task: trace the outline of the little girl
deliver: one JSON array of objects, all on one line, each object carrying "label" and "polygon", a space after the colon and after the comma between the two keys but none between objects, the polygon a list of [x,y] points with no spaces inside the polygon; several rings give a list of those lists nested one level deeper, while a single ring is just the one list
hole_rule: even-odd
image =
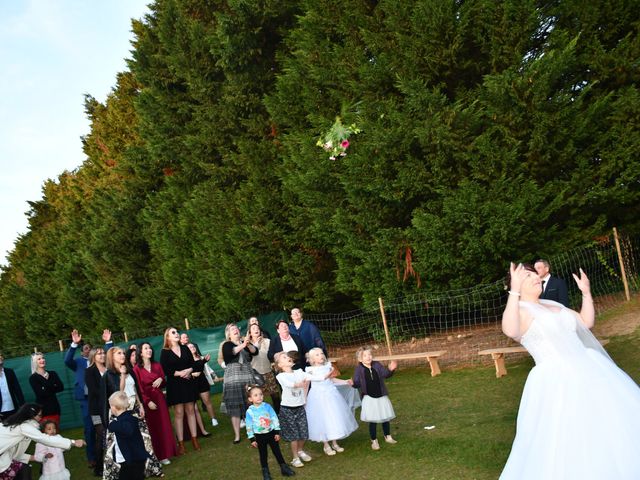
[{"label": "little girl", "polygon": [[397,443],[390,434],[390,426],[389,421],[396,416],[388,396],[388,392],[383,379],[390,377],[397,367],[397,362],[391,361],[387,370],[380,362],[373,361],[372,349],[369,345],[361,348],[356,353],[356,357],[359,363],[354,371],[353,382],[353,388],[359,388],[362,396],[361,420],[369,423],[369,428],[372,450],[379,450],[380,448],[377,438],[377,424],[381,422],[386,443],[393,444]]},{"label": "little girl", "polygon": [[[337,440],[345,438],[358,428],[358,424],[345,400],[336,388],[335,384],[348,384],[352,382],[335,378],[330,378],[333,368],[326,358],[321,348],[313,348],[305,355],[310,366],[306,368],[306,372],[311,375],[312,387],[309,392],[305,409],[307,414],[309,435],[310,440],[324,443],[324,452],[328,455],[334,455],[338,452],[343,452],[344,448],[338,445]],[[333,446],[328,445],[330,440]]]},{"label": "little girl", "polygon": [[[33,459],[43,463],[41,480],[70,480],[70,471],[65,468],[65,463],[62,449],[43,445],[37,442]],[[46,420],[41,426],[42,431],[46,434],[52,436],[58,436],[56,423],[52,420]]]},{"label": "little girl", "polygon": [[305,466],[302,461],[311,461],[312,459],[303,449],[304,444],[308,437],[308,429],[306,413],[304,408],[306,395],[309,385],[309,375],[299,369],[293,370],[294,362],[287,353],[281,352],[275,359],[280,372],[276,377],[282,388],[281,406],[279,411],[282,437],[285,441],[290,441],[293,456],[292,465],[298,468]]},{"label": "little girl", "polygon": [[263,390],[258,386],[250,386],[248,389],[248,399],[251,404],[245,413],[247,435],[253,448],[258,448],[263,475],[263,480],[271,480],[267,457],[268,453],[267,446],[270,447],[280,467],[283,476],[294,476],[295,472],[287,465],[283,457],[279,446],[280,434],[280,430],[279,419],[270,404],[263,402]]}]

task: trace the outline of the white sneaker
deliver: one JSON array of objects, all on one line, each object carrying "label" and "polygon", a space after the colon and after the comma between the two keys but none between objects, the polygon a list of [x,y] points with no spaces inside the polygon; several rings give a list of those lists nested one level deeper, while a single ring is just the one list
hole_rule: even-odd
[{"label": "white sneaker", "polygon": [[337,443],[332,445],[332,449],[336,452],[340,453],[344,452],[344,448],[340,446]]},{"label": "white sneaker", "polygon": [[374,450],[380,450],[380,448],[378,440],[376,439],[371,441],[371,448]]},{"label": "white sneaker", "polygon": [[385,442],[390,444],[394,444],[399,443],[394,439],[393,439],[391,435],[387,435],[386,437],[385,435]]},{"label": "white sneaker", "polygon": [[241,419],[240,426],[241,429],[246,427],[246,424],[244,419]]},{"label": "white sneaker", "polygon": [[300,458],[297,457],[292,460],[291,465],[297,468],[305,467],[304,466],[304,465]]},{"label": "white sneaker", "polygon": [[312,457],[305,452],[301,450],[297,452],[299,453],[298,454],[299,458],[306,462],[310,462],[312,459]]},{"label": "white sneaker", "polygon": [[214,427],[219,425],[219,423],[216,418],[212,418],[211,421],[212,426],[214,426]]},{"label": "white sneaker", "polygon": [[171,464],[171,462],[168,458],[166,459],[160,460],[160,463],[163,465],[167,465]]}]

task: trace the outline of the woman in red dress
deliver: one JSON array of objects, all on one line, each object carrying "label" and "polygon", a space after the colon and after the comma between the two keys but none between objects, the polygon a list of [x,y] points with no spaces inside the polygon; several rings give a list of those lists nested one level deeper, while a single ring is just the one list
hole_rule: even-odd
[{"label": "woman in red dress", "polygon": [[146,419],[149,429],[154,450],[161,463],[166,465],[170,463],[170,457],[176,456],[177,452],[176,442],[171,423],[169,412],[162,389],[165,384],[165,375],[161,364],[153,360],[153,350],[149,342],[142,342],[139,346],[136,365],[133,369],[138,381],[146,414]]}]

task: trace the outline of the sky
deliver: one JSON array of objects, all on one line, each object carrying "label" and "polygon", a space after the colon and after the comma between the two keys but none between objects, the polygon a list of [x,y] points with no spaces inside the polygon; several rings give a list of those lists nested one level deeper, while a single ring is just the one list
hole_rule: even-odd
[{"label": "sky", "polygon": [[140,19],[149,11],[147,5],[152,0],[0,0],[0,264],[7,264],[6,257],[18,236],[27,232],[29,202],[42,199],[42,186],[47,179],[55,179],[66,170],[75,170],[85,159],[80,138],[89,132],[89,122],[84,111],[84,95],[88,93],[103,103],[116,81],[116,74],[126,69],[125,59],[131,57],[131,18]]}]

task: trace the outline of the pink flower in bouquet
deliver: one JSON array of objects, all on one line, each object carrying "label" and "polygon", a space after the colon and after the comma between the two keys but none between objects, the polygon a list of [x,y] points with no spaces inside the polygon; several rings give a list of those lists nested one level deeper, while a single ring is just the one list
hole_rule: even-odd
[{"label": "pink flower in bouquet", "polygon": [[349,141],[346,139],[341,142],[341,147],[345,149],[349,147]]}]

